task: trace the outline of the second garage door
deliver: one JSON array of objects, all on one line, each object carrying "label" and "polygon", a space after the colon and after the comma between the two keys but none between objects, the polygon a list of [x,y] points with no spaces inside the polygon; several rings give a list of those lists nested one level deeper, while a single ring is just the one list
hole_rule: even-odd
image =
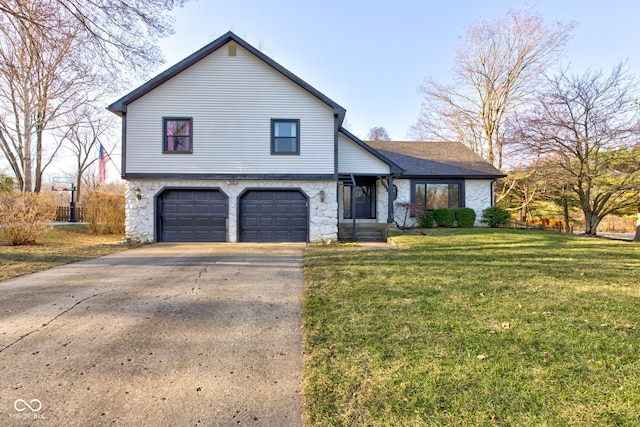
[{"label": "second garage door", "polygon": [[240,198],[240,215],[239,240],[246,242],[306,242],[308,238],[308,219],[307,198],[298,190],[249,190]]}]

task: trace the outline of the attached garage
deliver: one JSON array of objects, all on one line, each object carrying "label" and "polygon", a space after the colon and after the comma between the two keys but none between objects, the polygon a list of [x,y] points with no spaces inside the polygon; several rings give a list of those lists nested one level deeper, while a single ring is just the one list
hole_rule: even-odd
[{"label": "attached garage", "polygon": [[169,189],[160,194],[157,199],[157,219],[158,241],[163,242],[225,242],[227,237],[228,198],[222,191],[215,189]]},{"label": "attached garage", "polygon": [[240,197],[239,208],[239,241],[244,242],[306,242],[308,238],[308,216],[307,197],[299,190],[248,190]]}]

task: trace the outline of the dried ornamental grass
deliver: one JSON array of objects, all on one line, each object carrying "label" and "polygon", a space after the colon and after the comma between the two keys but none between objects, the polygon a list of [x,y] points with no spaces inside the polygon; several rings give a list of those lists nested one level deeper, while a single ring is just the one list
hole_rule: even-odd
[{"label": "dried ornamental grass", "polygon": [[49,195],[37,193],[22,193],[14,192],[0,195],[0,222],[2,226],[0,229],[0,236],[12,245],[26,245],[35,244],[37,239],[47,231],[51,222],[55,219],[56,207],[53,198]]},{"label": "dried ornamental grass", "polygon": [[91,191],[85,197],[85,220],[88,222],[90,231],[95,234],[123,234],[125,231],[125,200],[124,195],[119,194]]}]

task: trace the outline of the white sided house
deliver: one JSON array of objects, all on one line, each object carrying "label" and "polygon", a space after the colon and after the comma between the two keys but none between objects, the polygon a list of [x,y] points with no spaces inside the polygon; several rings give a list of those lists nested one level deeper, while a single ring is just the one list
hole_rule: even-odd
[{"label": "white sided house", "polygon": [[364,143],[341,127],[346,110],[234,34],[229,32],[112,104],[108,109],[122,117],[122,177],[129,182],[126,194],[126,226],[128,239],[147,242],[318,242],[338,239],[341,222],[351,230],[362,223],[410,225],[414,218],[405,219],[405,211],[396,207],[402,201],[423,203],[426,209],[468,206],[479,214],[493,203],[493,181],[504,175],[460,143],[389,142]]}]

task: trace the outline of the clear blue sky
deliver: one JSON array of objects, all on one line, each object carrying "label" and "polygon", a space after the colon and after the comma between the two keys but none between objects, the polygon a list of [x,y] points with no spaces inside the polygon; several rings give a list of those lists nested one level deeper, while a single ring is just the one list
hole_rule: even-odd
[{"label": "clear blue sky", "polygon": [[591,68],[608,70],[621,61],[627,61],[632,72],[640,78],[640,3],[636,0],[541,0],[536,2],[515,0],[498,0],[348,1],[234,0],[230,1],[191,0],[184,8],[175,9],[175,35],[159,41],[168,65],[172,65],[226,32],[231,30],[345,108],[351,131],[363,138],[371,127],[384,126],[393,140],[406,139],[409,126],[414,123],[419,113],[422,99],[416,88],[430,75],[440,82],[447,82],[455,54],[466,26],[483,19],[504,15],[510,10],[518,10],[527,5],[541,14],[547,21],[576,22],[562,65],[571,65],[576,72]]}]

